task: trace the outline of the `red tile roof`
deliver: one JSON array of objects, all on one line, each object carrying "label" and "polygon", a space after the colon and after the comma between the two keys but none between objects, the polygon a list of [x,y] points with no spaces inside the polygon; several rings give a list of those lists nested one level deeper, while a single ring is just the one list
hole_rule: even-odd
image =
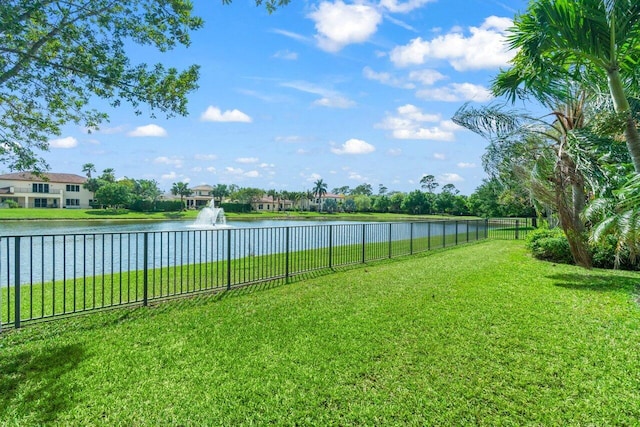
[{"label": "red tile roof", "polygon": [[39,182],[50,182],[70,184],[84,184],[88,178],[74,174],[58,173],[42,173],[43,177],[37,176],[29,172],[18,172],[0,175],[0,180],[32,181]]}]

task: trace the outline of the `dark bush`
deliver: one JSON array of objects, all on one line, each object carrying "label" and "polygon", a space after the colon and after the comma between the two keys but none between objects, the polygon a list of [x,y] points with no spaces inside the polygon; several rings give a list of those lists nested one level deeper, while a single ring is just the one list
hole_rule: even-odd
[{"label": "dark bush", "polygon": [[227,213],[231,212],[236,213],[246,213],[251,212],[251,205],[247,203],[223,203],[219,206]]},{"label": "dark bush", "polygon": [[597,268],[612,269],[617,267],[618,268],[624,270],[640,270],[637,259],[635,263],[631,261],[630,255],[628,249],[623,249],[617,254],[619,263],[616,267],[616,251],[617,242],[614,236],[607,236],[604,241],[591,243],[591,247],[593,259],[593,266]]},{"label": "dark bush", "polygon": [[532,232],[527,235],[526,244],[531,251],[534,257],[538,259],[560,263],[569,264],[574,263],[570,250],[569,244],[562,230],[556,228],[552,229],[542,228]]}]

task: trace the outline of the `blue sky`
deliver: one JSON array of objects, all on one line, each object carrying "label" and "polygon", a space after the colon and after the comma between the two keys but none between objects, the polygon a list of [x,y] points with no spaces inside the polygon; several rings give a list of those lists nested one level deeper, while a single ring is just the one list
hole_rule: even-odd
[{"label": "blue sky", "polygon": [[317,179],[323,179],[330,189],[369,183],[376,192],[380,183],[390,190],[411,191],[419,187],[419,179],[426,174],[434,175],[441,186],[451,182],[464,194],[471,194],[485,176],[480,163],[487,142],[449,121],[456,110],[467,101],[485,103],[492,101],[487,88],[500,67],[505,67],[512,54],[504,50],[504,33],[516,13],[525,9],[526,1],[462,0],[383,0],[379,2],[295,1],[271,15],[250,0],[237,0],[227,7],[214,0],[195,0],[195,13],[205,19],[205,27],[193,34],[192,45],[162,54],[138,47],[131,51],[133,59],[151,63],[160,62],[180,68],[192,63],[201,64],[200,89],[189,95],[189,116],[172,118],[136,116],[128,106],[108,110],[111,120],[93,134],[74,126],[67,126],[60,138],[52,138],[50,152],[44,154],[53,172],[81,173],[83,163],[92,162],[99,171],[113,167],[118,177],[155,179],[165,191],[176,181],[188,182],[190,186],[220,183],[279,190],[298,191],[309,190]]}]

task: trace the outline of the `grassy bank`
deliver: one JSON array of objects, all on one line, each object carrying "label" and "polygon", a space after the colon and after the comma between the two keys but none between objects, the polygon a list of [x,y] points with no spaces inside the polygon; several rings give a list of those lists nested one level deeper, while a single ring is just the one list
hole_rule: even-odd
[{"label": "grassy bank", "polygon": [[[49,209],[22,208],[18,209],[0,209],[0,221],[7,220],[101,220],[109,219],[126,220],[195,220],[198,214],[197,210],[190,210],[182,212],[160,213],[148,213],[123,210],[118,211],[97,209],[84,210],[80,209]],[[431,215],[411,215],[384,213],[364,213],[332,214],[313,212],[253,212],[249,213],[226,213],[227,220],[269,220],[273,219],[292,220],[337,220],[376,221],[387,222],[407,220],[452,218],[443,216]],[[458,219],[475,219],[475,217],[454,217]]]},{"label": "grassy bank", "polygon": [[490,241],[397,261],[368,266],[287,285],[239,290],[219,295],[165,303],[149,308],[123,309],[32,326],[0,335],[0,420],[8,424],[123,425],[445,425],[473,424],[492,425],[634,425],[640,417],[640,310],[634,300],[639,273],[592,271],[531,260],[519,242]]}]

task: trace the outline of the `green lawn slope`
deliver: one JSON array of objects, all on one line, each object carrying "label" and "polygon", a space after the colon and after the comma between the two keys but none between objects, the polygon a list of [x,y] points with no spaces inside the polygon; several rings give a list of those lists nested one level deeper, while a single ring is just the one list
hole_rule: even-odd
[{"label": "green lawn slope", "polygon": [[640,311],[635,296],[640,279],[639,273],[586,270],[532,260],[518,241],[487,241],[409,258],[365,266],[284,285],[247,288],[213,296],[173,301],[146,308],[121,309],[34,325],[0,334],[0,425],[341,425],[635,425],[640,418]]}]

